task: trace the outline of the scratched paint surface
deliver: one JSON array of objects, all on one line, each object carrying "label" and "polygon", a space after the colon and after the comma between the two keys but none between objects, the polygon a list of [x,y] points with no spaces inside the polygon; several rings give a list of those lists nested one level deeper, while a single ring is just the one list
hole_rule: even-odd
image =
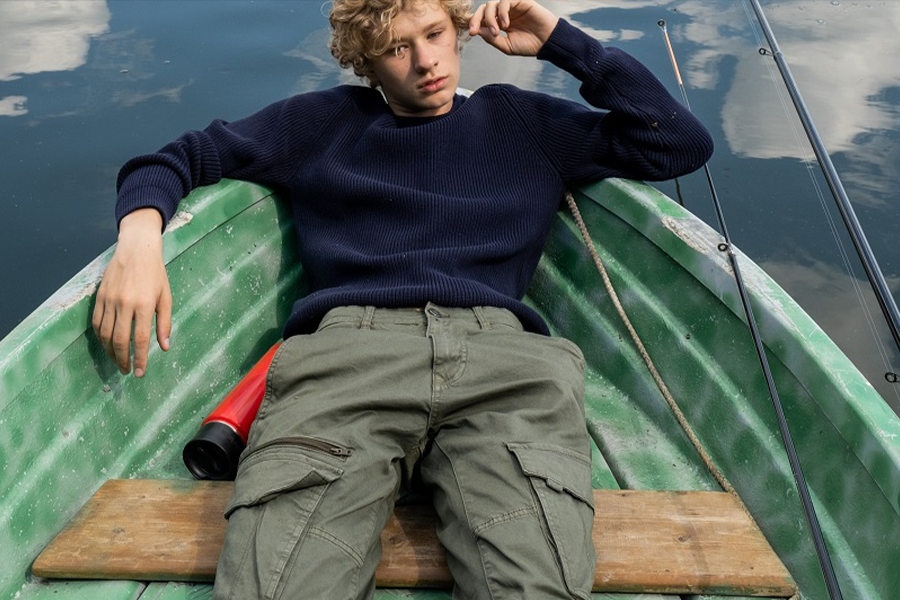
[{"label": "scratched paint surface", "polygon": [[[114,477],[188,477],[180,458],[181,448],[206,414],[278,336],[292,300],[302,290],[287,210],[261,187],[227,181],[196,193],[183,204],[183,217],[165,235],[165,255],[176,302],[174,345],[168,357],[155,350],[146,378],[121,377],[89,332],[92,295],[109,252],[85,269],[0,343],[0,462],[5,469],[0,490],[0,596],[84,598],[207,598],[210,586],[121,582],[41,582],[28,579],[29,563],[106,479]],[[743,323],[726,263],[715,249],[716,237],[694,218],[646,186],[613,180],[578,193],[580,204],[622,300],[650,352],[705,446],[744,498],[767,536],[809,598],[822,597],[823,591],[768,397]],[[784,293],[752,265],[743,263],[779,387],[846,596],[885,598],[900,585],[900,576],[892,566],[900,556],[898,422],[871,387]],[[527,298],[559,332],[580,344],[587,357],[588,423],[594,442],[594,486],[671,489],[717,489],[650,379],[610,304],[569,217],[560,217]],[[381,591],[377,598],[448,599],[445,591]]]}]

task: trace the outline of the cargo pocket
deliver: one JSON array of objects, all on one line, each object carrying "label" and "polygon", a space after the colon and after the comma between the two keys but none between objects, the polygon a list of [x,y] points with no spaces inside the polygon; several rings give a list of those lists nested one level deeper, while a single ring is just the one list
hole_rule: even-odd
[{"label": "cargo pocket", "polygon": [[229,573],[227,577],[234,582],[232,597],[277,598],[282,591],[284,576],[290,572],[300,547],[307,535],[312,518],[331,484],[341,478],[343,470],[312,456],[310,450],[294,445],[275,444],[254,451],[246,456],[239,467],[233,494],[225,510],[225,516],[229,522],[220,568]]},{"label": "cargo pocket", "polygon": [[233,495],[226,508],[225,517],[228,518],[237,508],[261,505],[286,492],[299,489],[316,488],[307,506],[306,512],[312,512],[326,490],[328,485],[342,476],[343,470],[312,457],[300,447],[292,444],[270,445],[248,454],[239,467]]},{"label": "cargo pocket", "polygon": [[523,471],[528,478],[536,497],[550,543],[554,550],[568,591],[576,598],[588,599],[592,588],[595,565],[595,554],[591,534],[594,514],[590,467],[590,457],[552,444],[530,444],[508,443],[507,447],[516,457]]}]

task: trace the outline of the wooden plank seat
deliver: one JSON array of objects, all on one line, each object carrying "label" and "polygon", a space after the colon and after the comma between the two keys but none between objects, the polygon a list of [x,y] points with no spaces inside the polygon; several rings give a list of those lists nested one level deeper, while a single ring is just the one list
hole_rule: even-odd
[{"label": "wooden plank seat", "polygon": [[[594,591],[687,594],[718,594],[789,597],[797,590],[791,577],[758,529],[728,494],[717,492],[594,490],[596,509],[593,537],[597,552]],[[39,577],[90,579],[123,579],[147,581],[213,581],[225,530],[223,512],[232,490],[233,483],[184,480],[112,480],[107,481],[38,557],[32,570]],[[431,506],[398,506],[382,533],[383,557],[375,574],[379,587],[450,587],[452,580],[434,530],[435,515]]]}]

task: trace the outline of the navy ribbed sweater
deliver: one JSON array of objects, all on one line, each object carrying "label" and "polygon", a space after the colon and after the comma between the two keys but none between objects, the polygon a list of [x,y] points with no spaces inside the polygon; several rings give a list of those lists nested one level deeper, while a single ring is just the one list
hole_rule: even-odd
[{"label": "navy ribbed sweater", "polygon": [[504,85],[487,85],[468,98],[456,96],[451,112],[434,118],[396,118],[377,90],[349,85],[291,97],[237,122],[214,121],[206,130],[188,132],[156,153],[131,159],[119,174],[116,220],[139,207],[156,207],[168,222],[182,197],[198,186],[213,184],[223,177],[251,180],[280,189],[292,204],[301,258],[311,293],[296,303],[284,330],[284,337],[312,331],[327,310],[340,305],[421,306],[430,301],[443,306],[493,305],[513,310],[528,330],[547,334],[546,324],[521,301],[536,266],[566,187],[611,176],[653,180],[668,179],[700,168],[712,153],[712,140],[704,127],[672,97],[645,67],[622,51],[605,47],[562,19],[538,55],[582,80],[581,95],[592,105],[610,112],[594,111],[573,102]]}]

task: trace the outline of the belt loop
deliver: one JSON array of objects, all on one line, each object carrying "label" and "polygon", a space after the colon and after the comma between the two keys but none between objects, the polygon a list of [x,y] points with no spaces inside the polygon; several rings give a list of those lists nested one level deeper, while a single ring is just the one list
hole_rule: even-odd
[{"label": "belt loop", "polygon": [[359,326],[360,329],[371,329],[374,316],[375,308],[374,306],[366,306],[364,312],[362,319]]},{"label": "belt loop", "polygon": [[474,306],[472,310],[479,324],[480,328],[484,330],[491,329],[490,324],[487,318],[484,313],[483,307],[479,306]]}]

